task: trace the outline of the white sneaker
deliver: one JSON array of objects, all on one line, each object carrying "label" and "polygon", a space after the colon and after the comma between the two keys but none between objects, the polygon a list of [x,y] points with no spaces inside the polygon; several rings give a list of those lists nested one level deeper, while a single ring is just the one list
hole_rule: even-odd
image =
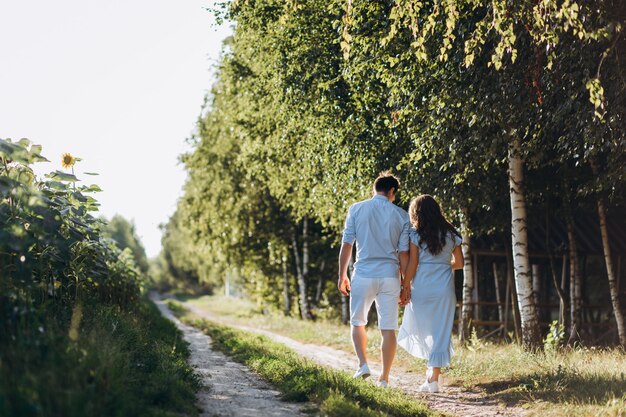
[{"label": "white sneaker", "polygon": [[382,388],[387,388],[388,386],[388,382],[384,380],[378,380],[376,386]]},{"label": "white sneaker", "polygon": [[419,392],[430,393],[435,393],[439,392],[438,382],[436,381],[430,382],[429,383],[427,379],[418,389]]},{"label": "white sneaker", "polygon": [[365,379],[369,377],[371,374],[370,370],[367,364],[365,364],[359,368],[355,373],[352,378],[361,378]]}]

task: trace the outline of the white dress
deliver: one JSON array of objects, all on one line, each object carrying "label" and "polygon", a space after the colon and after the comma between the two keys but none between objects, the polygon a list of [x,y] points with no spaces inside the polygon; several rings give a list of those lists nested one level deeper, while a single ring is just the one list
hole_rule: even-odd
[{"label": "white dress", "polygon": [[428,360],[428,367],[446,367],[450,365],[450,359],[453,354],[452,331],[454,319],[456,300],[453,271],[451,265],[452,254],[455,248],[461,244],[461,238],[450,232],[445,245],[440,253],[434,256],[429,252],[425,242],[420,247],[418,233],[414,228],[410,235],[411,243],[419,247],[419,261],[417,270],[411,286],[411,300],[405,309],[402,323],[398,336],[398,344],[413,356]]}]

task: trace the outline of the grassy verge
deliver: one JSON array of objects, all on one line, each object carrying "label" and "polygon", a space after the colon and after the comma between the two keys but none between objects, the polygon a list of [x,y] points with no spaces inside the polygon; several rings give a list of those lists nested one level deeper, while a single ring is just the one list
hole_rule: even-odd
[{"label": "grassy verge", "polygon": [[0,341],[0,416],[161,416],[198,415],[194,403],[199,381],[186,362],[189,352],[179,332],[172,323],[161,317],[155,306],[146,300],[131,311],[122,311],[119,307],[94,304],[71,314],[48,311],[50,319],[40,319],[43,324],[35,333],[18,330],[13,341]]},{"label": "grassy verge", "polygon": [[[626,416],[626,353],[620,349],[578,349],[531,354],[514,344],[495,344],[475,340],[466,347],[457,347],[451,368],[444,373],[446,383],[472,389],[482,389],[486,394],[507,404],[527,408],[530,416]],[[303,342],[325,345],[352,352],[347,326],[332,322],[304,322],[298,319],[271,314],[262,314],[251,302],[220,296],[204,296],[184,299],[192,305],[224,319],[224,323],[248,325],[253,322],[256,327],[284,335]],[[399,349],[394,367],[415,372],[423,372],[425,364]],[[370,327],[368,331],[368,353],[373,357],[378,355],[380,339],[378,330]]]},{"label": "grassy verge", "polygon": [[401,416],[427,417],[441,415],[428,409],[426,405],[409,397],[396,389],[381,389],[368,382],[353,379],[347,373],[324,368],[300,357],[290,349],[265,337],[219,325],[205,320],[198,320],[184,314],[182,308],[174,302],[167,303],[182,320],[202,330],[212,337],[213,347],[229,355],[235,360],[244,364],[274,385],[283,393],[285,399],[293,401],[311,401],[318,404],[323,414],[330,416],[360,416],[364,417]]},{"label": "grassy verge", "polygon": [[486,391],[489,395],[509,404],[519,404],[529,408],[530,415],[539,416],[626,416],[626,355],[621,349],[593,349],[579,348],[570,350],[550,351],[535,354],[523,351],[520,346],[513,344],[474,343],[467,348],[461,349],[454,363],[454,368],[449,371],[449,375],[459,383],[468,387],[477,387]]}]

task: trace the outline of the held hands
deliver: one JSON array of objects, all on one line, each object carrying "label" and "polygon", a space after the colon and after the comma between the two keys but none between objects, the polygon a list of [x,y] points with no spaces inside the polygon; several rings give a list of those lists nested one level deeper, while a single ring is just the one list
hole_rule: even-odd
[{"label": "held hands", "polygon": [[348,296],[351,288],[350,287],[350,282],[347,276],[344,275],[339,277],[338,282],[338,288],[341,293],[346,296]]},{"label": "held hands", "polygon": [[401,290],[399,299],[399,303],[401,306],[405,306],[410,303],[411,299],[411,282],[405,279],[401,279]]}]

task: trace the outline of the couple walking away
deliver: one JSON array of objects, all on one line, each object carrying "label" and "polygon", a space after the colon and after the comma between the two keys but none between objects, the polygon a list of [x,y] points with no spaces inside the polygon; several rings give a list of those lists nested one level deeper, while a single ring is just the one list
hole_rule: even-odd
[{"label": "couple walking away", "polygon": [[[366,353],[367,337],[365,328],[371,305],[375,302],[382,339],[381,352],[382,371],[377,386],[387,387],[391,367],[398,344],[412,355],[429,361],[426,380],[420,387],[421,392],[439,392],[438,379],[441,368],[449,366],[453,350],[451,337],[456,301],[452,269],[460,269],[463,265],[460,236],[452,224],[445,219],[437,202],[430,195],[421,195],[412,200],[408,214],[393,203],[399,190],[399,180],[389,173],[384,172],[374,181],[374,197],[350,206],[346,220],[339,257],[339,273],[338,286],[341,293],[350,296],[350,317],[352,341],[360,365],[354,378],[367,378],[370,374]],[[356,259],[352,281],[348,279],[347,268],[356,241]],[[406,307],[397,339],[399,305]]]}]

